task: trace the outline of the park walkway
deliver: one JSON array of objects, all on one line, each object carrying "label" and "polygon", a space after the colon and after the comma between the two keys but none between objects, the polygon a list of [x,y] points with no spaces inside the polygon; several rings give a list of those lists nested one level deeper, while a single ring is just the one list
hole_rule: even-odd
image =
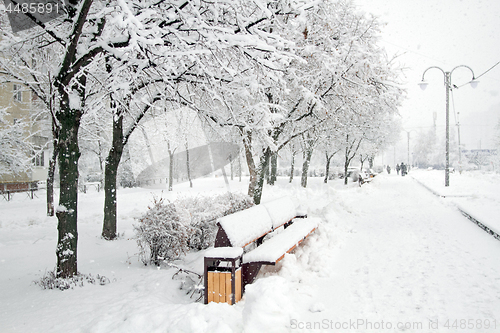
[{"label": "park walkway", "polygon": [[[452,326],[455,321],[460,332],[460,319],[475,329],[466,330],[500,332],[500,243],[461,215],[454,206],[435,196],[409,177],[386,176],[379,181],[364,186],[362,191],[344,193],[340,204],[337,200],[325,209],[324,215],[333,224],[339,217],[342,221],[330,229],[329,234],[337,229],[346,231],[346,237],[339,236],[339,248],[334,250],[328,263],[329,276],[319,278],[312,283],[316,286],[314,294],[323,310],[311,313],[301,320],[310,321],[330,319],[340,323],[365,323],[369,326],[357,326],[356,332],[389,322],[395,332],[398,323],[404,324],[407,331],[423,332],[432,331],[437,321],[440,331],[446,330],[445,324]],[[496,330],[483,330],[487,323],[493,324],[496,319]]]}]

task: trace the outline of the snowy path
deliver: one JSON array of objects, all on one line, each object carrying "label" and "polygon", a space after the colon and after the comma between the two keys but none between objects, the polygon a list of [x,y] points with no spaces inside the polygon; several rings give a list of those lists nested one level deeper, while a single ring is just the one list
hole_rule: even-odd
[{"label": "snowy path", "polygon": [[[336,204],[328,205],[324,215],[329,219],[345,219],[344,228],[351,231],[343,241],[344,245],[334,253],[328,263],[331,276],[320,278],[310,284],[317,286],[313,293],[321,311],[297,318],[297,327],[313,322],[330,323],[325,327],[334,329],[334,325],[353,328],[352,322],[359,324],[356,329],[383,327],[382,320],[387,328],[391,326],[396,331],[399,323],[413,331],[429,331],[429,323],[438,321],[439,331],[446,330],[447,319],[451,329],[455,319],[460,329],[460,320],[473,319],[474,325],[470,324],[468,331],[482,331],[490,319],[490,326],[496,321],[496,328],[484,331],[500,331],[500,242],[487,234],[461,215],[443,199],[436,198],[412,179],[399,177],[386,177],[374,187],[365,186],[353,195],[343,195],[344,206],[353,213],[337,212]],[[336,228],[331,228],[328,232],[335,232]]]},{"label": "snowy path", "polygon": [[[426,332],[500,332],[500,242],[461,215],[449,199],[436,197],[411,178],[380,175],[372,183],[357,187],[355,183],[345,188],[340,180],[324,185],[321,178],[311,179],[306,190],[282,177],[275,187],[265,187],[265,201],[291,194],[306,207],[311,216],[319,216],[325,219],[318,231],[312,235],[291,255],[287,255],[276,268],[266,267],[258,279],[248,287],[243,300],[235,305],[196,303],[179,289],[180,281],[172,279],[175,269],[145,267],[133,257],[137,250],[133,234],[134,216],[140,216],[151,200],[151,190],[137,189],[120,190],[119,229],[122,236],[118,241],[108,242],[100,239],[103,193],[89,193],[80,197],[79,246],[79,268],[83,273],[102,274],[113,282],[105,286],[91,285],[62,292],[58,290],[42,290],[31,282],[54,266],[57,224],[55,218],[44,217],[45,205],[43,199],[0,202],[0,332],[246,332]],[[203,270],[202,251],[183,258],[182,264],[193,270]],[[225,191],[224,182],[206,178],[196,189],[199,194],[220,186],[219,191]],[[245,183],[232,182],[232,188],[245,189]],[[182,190],[168,195],[183,195],[191,190]]]}]

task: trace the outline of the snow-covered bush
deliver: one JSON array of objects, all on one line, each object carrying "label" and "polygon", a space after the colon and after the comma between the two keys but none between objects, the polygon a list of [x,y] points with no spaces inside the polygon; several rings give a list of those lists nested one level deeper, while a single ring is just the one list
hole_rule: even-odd
[{"label": "snow-covered bush", "polygon": [[145,215],[139,219],[139,223],[134,228],[139,249],[139,256],[144,264],[151,264],[160,265],[163,260],[171,261],[178,258],[181,254],[186,253],[189,249],[200,250],[213,246],[217,230],[216,219],[253,206],[253,200],[248,195],[233,193],[220,194],[222,195],[188,197],[178,199],[174,202],[166,202],[162,199],[154,199],[154,204],[150,207]]},{"label": "snow-covered bush", "polygon": [[188,224],[181,222],[179,215],[174,204],[169,202],[167,203],[162,199],[154,199],[154,206],[149,208],[146,214],[139,219],[139,224],[133,226],[136,234],[137,243],[140,249],[139,256],[145,265],[152,263],[158,266],[164,260],[172,260],[177,259],[180,255],[188,250],[188,239],[190,232],[190,228]]},{"label": "snow-covered bush", "polygon": [[175,204],[178,211],[183,213],[183,218],[188,219],[187,223],[193,228],[189,238],[188,244],[191,249],[202,250],[214,245],[215,238],[217,230],[216,221],[219,218],[250,207],[254,205],[252,198],[247,195],[239,193],[228,193],[230,192],[215,196],[203,196],[189,197],[177,200]]},{"label": "snow-covered bush", "polygon": [[63,290],[72,289],[76,286],[82,287],[86,284],[96,284],[105,285],[110,283],[110,281],[107,277],[98,275],[94,277],[90,274],[87,275],[79,273],[71,278],[57,278],[54,271],[49,271],[44,274],[40,279],[34,281],[35,284],[40,286],[43,289],[58,289]]}]

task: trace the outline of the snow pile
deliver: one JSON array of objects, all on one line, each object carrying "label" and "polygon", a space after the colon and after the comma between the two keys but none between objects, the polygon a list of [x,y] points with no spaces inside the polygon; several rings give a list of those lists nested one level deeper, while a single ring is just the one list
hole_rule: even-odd
[{"label": "snow pile", "polygon": [[245,299],[243,313],[243,320],[244,330],[248,332],[283,332],[285,328],[289,326],[290,321],[294,316],[294,311],[295,305],[292,297],[294,292],[288,280],[279,276],[271,276],[264,279],[257,280],[252,284],[246,286]]},{"label": "snow pile", "polygon": [[243,252],[243,248],[239,247],[220,247],[216,248],[213,248],[205,252],[205,257],[216,258],[236,258],[242,256]]},{"label": "snow pile", "polygon": [[96,284],[105,285],[110,283],[109,279],[103,276],[98,275],[94,278],[91,273],[87,275],[83,274],[79,274],[69,279],[57,278],[55,272],[51,271],[45,274],[41,279],[33,281],[43,289],[56,289],[63,290],[70,289],[77,286],[82,287],[86,284]]}]

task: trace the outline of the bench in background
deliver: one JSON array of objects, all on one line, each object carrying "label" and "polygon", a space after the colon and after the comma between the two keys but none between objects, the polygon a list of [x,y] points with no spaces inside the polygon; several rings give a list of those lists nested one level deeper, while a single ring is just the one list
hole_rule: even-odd
[{"label": "bench in background", "polygon": [[6,201],[10,201],[15,193],[20,193],[25,192],[32,200],[35,196],[34,192],[38,190],[38,186],[36,181],[32,182],[8,182],[0,183],[0,193]]}]

